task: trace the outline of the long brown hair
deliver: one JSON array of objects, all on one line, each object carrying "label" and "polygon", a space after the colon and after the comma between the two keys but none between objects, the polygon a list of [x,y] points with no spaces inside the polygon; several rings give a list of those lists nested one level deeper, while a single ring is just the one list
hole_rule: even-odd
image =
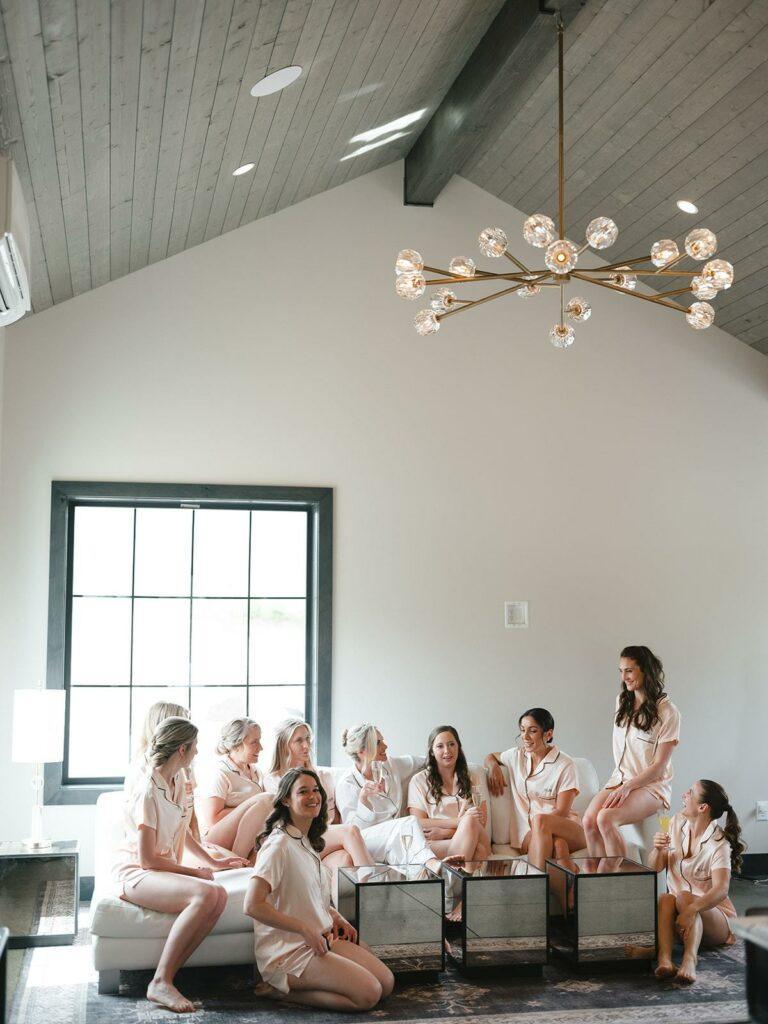
[{"label": "long brown hair", "polygon": [[432,748],[437,736],[444,732],[450,732],[456,740],[459,749],[455,767],[458,785],[458,795],[465,799],[471,799],[471,778],[459,735],[456,729],[449,725],[441,725],[432,730],[428,739],[426,772],[430,795],[437,805],[443,794],[443,784]]},{"label": "long brown hair", "polygon": [[317,774],[312,769],[296,768],[291,768],[283,775],[274,798],[274,809],[266,819],[264,830],[258,838],[259,847],[277,825],[281,823],[285,826],[292,823],[290,810],[286,803],[289,799],[293,788],[299,779],[305,776],[309,776],[317,783],[321,796],[321,806],[320,813],[313,820],[310,826],[307,837],[313,849],[319,853],[325,848],[325,841],[323,837],[328,825],[327,796],[323,786]]},{"label": "long brown hair", "polygon": [[699,783],[702,799],[709,807],[712,820],[717,820],[725,813],[726,821],[722,829],[724,835],[731,847],[731,864],[733,872],[738,873],[741,869],[743,856],[746,846],[741,837],[741,827],[736,814],[729,801],[727,794],[721,785],[711,780],[701,779]]},{"label": "long brown hair", "polygon": [[664,672],[662,662],[647,646],[627,646],[620,653],[620,658],[626,658],[635,662],[643,675],[643,687],[646,698],[636,711],[634,705],[634,696],[622,681],[618,707],[615,722],[618,727],[634,723],[641,731],[649,731],[660,719],[658,705],[667,695],[664,689]]}]

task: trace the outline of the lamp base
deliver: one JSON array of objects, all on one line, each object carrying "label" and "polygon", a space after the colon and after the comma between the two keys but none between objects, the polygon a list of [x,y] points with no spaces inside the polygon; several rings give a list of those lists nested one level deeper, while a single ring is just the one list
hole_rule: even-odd
[{"label": "lamp base", "polygon": [[22,845],[26,848],[32,850],[45,850],[52,849],[53,845],[53,840],[43,838],[39,839],[31,838],[27,838],[22,841]]}]

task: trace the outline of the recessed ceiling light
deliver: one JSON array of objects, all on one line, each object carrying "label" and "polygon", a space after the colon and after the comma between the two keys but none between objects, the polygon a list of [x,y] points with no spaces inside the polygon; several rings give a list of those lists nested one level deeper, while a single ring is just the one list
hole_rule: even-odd
[{"label": "recessed ceiling light", "polygon": [[409,134],[409,132],[397,132],[397,133],[375,142],[363,146],[341,158],[341,162],[348,160],[377,148]]},{"label": "recessed ceiling light", "polygon": [[426,112],[427,108],[422,109],[408,114],[381,126],[362,132],[350,139],[350,143],[359,142],[369,142],[380,137],[399,130],[408,126],[422,117]]},{"label": "recessed ceiling light", "polygon": [[255,167],[255,163],[247,163],[240,166],[233,171],[233,176],[239,176],[247,173]]},{"label": "recessed ceiling light", "polygon": [[693,203],[687,200],[678,200],[676,204],[679,209],[685,213],[694,214],[698,213],[698,207]]},{"label": "recessed ceiling light", "polygon": [[250,92],[253,97],[262,97],[280,91],[298,79],[302,73],[302,67],[298,66],[288,66],[277,71],[267,76],[258,82],[251,88]]}]

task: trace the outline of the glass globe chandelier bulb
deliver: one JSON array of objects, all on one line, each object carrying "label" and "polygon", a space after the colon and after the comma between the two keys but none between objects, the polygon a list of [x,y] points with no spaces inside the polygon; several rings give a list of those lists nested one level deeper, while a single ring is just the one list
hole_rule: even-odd
[{"label": "glass globe chandelier bulb", "polygon": [[408,273],[421,272],[423,269],[423,261],[421,256],[417,251],[410,249],[404,249],[399,252],[396,259],[395,272],[398,275]]},{"label": "glass globe chandelier bulb", "polygon": [[708,328],[713,323],[715,315],[714,309],[708,302],[695,302],[690,307],[686,317],[688,324],[695,329],[700,330]]},{"label": "glass globe chandelier bulb", "polygon": [[565,306],[565,310],[570,319],[575,322],[584,322],[589,319],[592,313],[592,309],[590,303],[585,299],[581,297],[572,297]]},{"label": "glass globe chandelier bulb", "polygon": [[489,228],[483,230],[480,234],[478,240],[478,244],[481,252],[488,257],[498,258],[504,255],[507,247],[507,235],[501,228]]},{"label": "glass globe chandelier bulb", "polygon": [[618,236],[618,227],[612,219],[605,217],[599,217],[592,220],[588,225],[586,231],[586,237],[590,246],[596,249],[604,249],[614,244]]},{"label": "glass globe chandelier bulb", "polygon": [[424,336],[436,333],[440,328],[440,322],[435,312],[431,309],[425,309],[416,314],[414,321],[414,325],[418,334]]},{"label": "glass globe chandelier bulb", "polygon": [[549,333],[550,339],[553,346],[560,349],[564,349],[571,346],[574,342],[575,338],[575,332],[571,326],[563,324],[555,324]]},{"label": "glass globe chandelier bulb", "polygon": [[526,241],[530,244],[538,248],[544,248],[551,244],[556,238],[556,231],[554,221],[548,216],[541,214],[536,214],[527,218],[523,227],[523,234]]},{"label": "glass globe chandelier bulb", "polygon": [[430,302],[431,309],[437,313],[445,312],[455,307],[457,298],[454,292],[448,288],[444,287],[437,290]]},{"label": "glass globe chandelier bulb", "polygon": [[474,277],[476,272],[476,265],[473,259],[466,257],[456,257],[451,260],[449,264],[449,272],[453,275],[468,278]]},{"label": "glass globe chandelier bulb", "polygon": [[714,255],[717,249],[717,240],[715,234],[711,231],[704,228],[692,230],[686,237],[685,242],[685,248],[688,255],[695,260],[704,260]]},{"label": "glass globe chandelier bulb", "polygon": [[531,284],[525,285],[517,290],[517,295],[522,298],[526,298],[540,293],[541,289],[538,284],[533,283]]},{"label": "glass globe chandelier bulb", "polygon": [[696,299],[703,300],[714,298],[717,294],[718,289],[714,284],[702,276],[694,276],[691,281],[691,290]]},{"label": "glass globe chandelier bulb", "polygon": [[562,274],[568,273],[575,268],[578,258],[578,249],[574,243],[567,239],[558,239],[550,244],[546,250],[544,263],[551,271]]},{"label": "glass globe chandelier bulb", "polygon": [[628,266],[609,275],[609,281],[616,286],[630,290],[635,290],[637,283],[637,277],[629,271]]},{"label": "glass globe chandelier bulb", "polygon": [[679,257],[679,250],[675,241],[671,239],[663,239],[654,243],[651,249],[651,261],[657,268],[662,268]]},{"label": "glass globe chandelier bulb", "polygon": [[426,288],[426,279],[422,273],[415,272],[399,274],[396,278],[395,287],[397,295],[408,300],[414,300],[423,294]]},{"label": "glass globe chandelier bulb", "polygon": [[734,276],[734,272],[733,267],[730,262],[720,259],[708,261],[702,268],[700,276],[718,290],[726,290],[730,288],[733,282]]}]

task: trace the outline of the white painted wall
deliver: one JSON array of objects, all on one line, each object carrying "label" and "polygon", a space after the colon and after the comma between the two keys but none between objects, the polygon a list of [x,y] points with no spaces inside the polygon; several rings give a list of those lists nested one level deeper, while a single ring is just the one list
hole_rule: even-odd
[{"label": "white painted wall", "polygon": [[[411,244],[440,264],[456,253],[475,254],[478,229],[497,222],[518,238],[522,219],[516,211],[460,178],[453,181],[433,210],[402,207],[401,167],[396,164],[37,315],[8,330],[2,428],[4,479],[1,514],[0,838],[18,837],[26,828],[28,769],[9,765],[11,689],[36,682],[45,665],[50,480],[63,479],[331,485],[336,489],[333,734],[364,716],[378,722],[394,751],[421,751],[430,728],[442,720],[458,724],[471,758],[513,742],[518,713],[535,703],[552,709],[563,749],[591,757],[603,778],[608,773],[618,650],[626,643],[650,644],[664,659],[670,693],[683,712],[683,735],[676,761],[675,800],[690,781],[703,775],[723,781],[743,818],[753,851],[768,850],[768,825],[755,824],[752,807],[766,791],[768,491],[768,360],[716,329],[695,333],[673,312],[602,292],[592,295],[594,314],[569,352],[556,351],[548,342],[556,297],[503,300],[446,322],[436,338],[418,339],[410,324],[416,308],[394,297],[392,263],[397,248]],[[84,873],[91,871],[91,808],[47,808],[46,824],[59,837],[79,835],[85,846]],[[502,628],[504,599],[529,599],[532,623],[528,631]]]}]

